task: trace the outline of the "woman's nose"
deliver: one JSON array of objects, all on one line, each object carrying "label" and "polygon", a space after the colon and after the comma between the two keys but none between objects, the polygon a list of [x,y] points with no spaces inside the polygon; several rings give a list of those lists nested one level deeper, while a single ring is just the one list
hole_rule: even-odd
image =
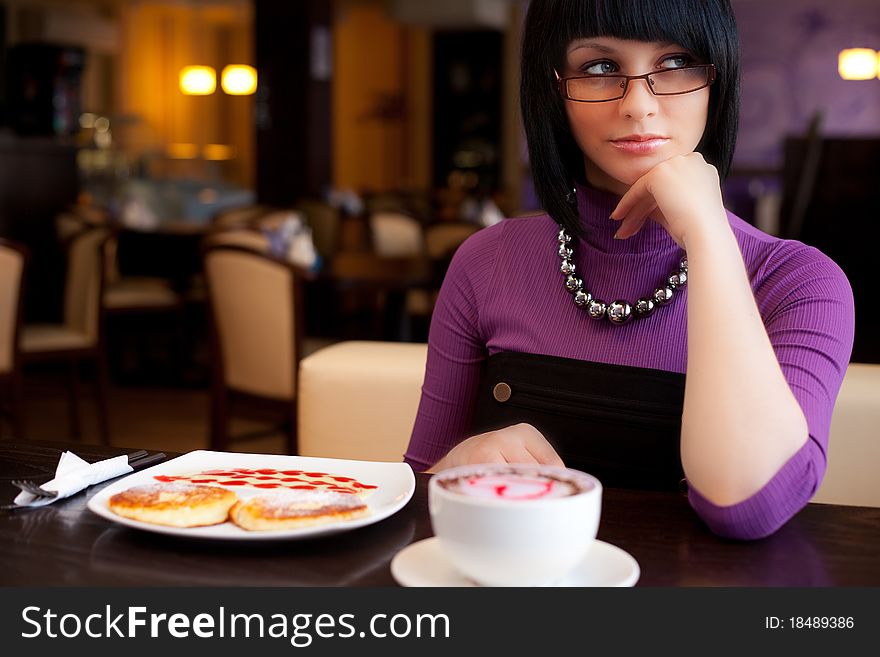
[{"label": "woman's nose", "polygon": [[656,113],[658,99],[653,93],[649,87],[649,82],[645,79],[635,79],[628,82],[624,97],[620,101],[620,111],[626,118],[630,118],[637,121]]}]

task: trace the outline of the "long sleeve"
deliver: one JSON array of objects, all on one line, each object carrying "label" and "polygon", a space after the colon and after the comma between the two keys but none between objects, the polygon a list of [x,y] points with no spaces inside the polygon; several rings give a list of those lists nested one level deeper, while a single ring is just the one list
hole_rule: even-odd
[{"label": "long sleeve", "polygon": [[793,242],[779,242],[757,276],[756,300],[782,371],[807,420],[809,438],[803,446],[760,491],[738,504],[722,507],[712,504],[691,485],[688,501],[713,532],[726,537],[741,539],[761,538],[773,533],[808,503],[820,485],[825,472],[828,437],[833,407],[848,364],[853,342],[854,314],[852,291],[844,273],[832,261],[815,249]]},{"label": "long sleeve", "polygon": [[502,224],[482,230],[467,240],[457,251],[451,262],[436,303],[429,334],[427,365],[420,403],[410,443],[404,460],[418,471],[423,471],[441,459],[452,447],[465,438],[475,406],[482,367],[488,355],[485,336],[481,335],[479,306],[493,273]]}]

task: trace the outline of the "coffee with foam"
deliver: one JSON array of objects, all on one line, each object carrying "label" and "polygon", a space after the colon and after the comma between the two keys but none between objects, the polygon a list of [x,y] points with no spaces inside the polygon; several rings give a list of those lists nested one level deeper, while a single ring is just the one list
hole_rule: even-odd
[{"label": "coffee with foam", "polygon": [[531,501],[572,496],[592,489],[593,485],[590,481],[578,481],[572,478],[559,477],[546,473],[516,470],[512,469],[505,471],[478,472],[464,476],[452,477],[439,480],[438,484],[446,490],[464,495],[482,499],[492,499],[508,501]]},{"label": "coffee with foam", "polygon": [[602,485],[596,478],[577,470],[538,464],[484,464],[461,465],[435,474],[429,482],[428,497],[432,528],[446,557],[461,574],[478,583],[491,586],[534,586],[557,582],[580,562],[595,539],[601,514]]}]

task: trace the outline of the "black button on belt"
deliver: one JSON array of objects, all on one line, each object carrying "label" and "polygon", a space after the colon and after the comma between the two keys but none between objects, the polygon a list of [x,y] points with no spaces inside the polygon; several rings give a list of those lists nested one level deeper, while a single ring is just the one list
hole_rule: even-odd
[{"label": "black button on belt", "polygon": [[509,400],[511,396],[512,392],[511,387],[506,383],[502,382],[495,385],[493,389],[493,395],[495,399],[499,402],[505,402]]}]

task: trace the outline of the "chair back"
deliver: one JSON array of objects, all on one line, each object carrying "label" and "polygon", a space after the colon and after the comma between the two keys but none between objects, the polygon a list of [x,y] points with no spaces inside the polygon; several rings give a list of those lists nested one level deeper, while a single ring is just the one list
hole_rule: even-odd
[{"label": "chair back", "polygon": [[422,227],[419,221],[402,213],[390,212],[378,212],[370,215],[370,226],[374,251],[384,257],[401,257],[418,256],[424,252],[424,237]]},{"label": "chair back", "polygon": [[97,345],[100,339],[101,323],[101,303],[104,283],[105,265],[104,245],[111,233],[110,229],[100,228],[89,228],[74,235],[68,240],[66,251],[67,261],[64,297],[64,324],[70,329],[88,336],[93,344]]},{"label": "chair back", "polygon": [[286,209],[280,209],[268,213],[260,217],[254,221],[254,228],[258,230],[279,230],[290,218],[297,219],[305,226],[305,218],[302,212],[296,210]]},{"label": "chair back", "polygon": [[835,504],[880,507],[880,478],[876,475],[880,469],[880,364],[851,363],[848,367],[833,412],[827,454],[828,464],[823,483],[812,501]]},{"label": "chair back", "polygon": [[215,229],[229,229],[246,228],[251,226],[255,220],[268,213],[273,209],[268,206],[257,204],[223,210],[217,213],[212,219],[212,224]]},{"label": "chair back", "polygon": [[203,241],[205,248],[216,246],[236,246],[263,254],[268,253],[270,244],[268,239],[264,234],[252,229],[235,229],[231,230],[222,230],[210,233],[206,235]]},{"label": "chair back", "polygon": [[55,228],[57,237],[62,243],[66,243],[75,235],[90,227],[80,215],[70,212],[61,212],[55,216]]},{"label": "chair back", "polygon": [[291,400],[295,397],[302,336],[302,287],[298,270],[287,262],[238,246],[221,245],[208,247],[204,252],[204,266],[211,312],[215,350],[215,375],[226,387],[248,394],[282,400]]},{"label": "chair back", "polygon": [[446,260],[450,258],[458,247],[469,237],[480,229],[480,226],[466,222],[440,222],[428,226],[425,232],[425,246],[428,256],[435,260]]},{"label": "chair back", "polygon": [[339,210],[325,202],[317,200],[303,200],[297,204],[297,209],[305,216],[305,222],[311,229],[316,250],[325,260],[333,257],[338,250],[339,245],[341,218]]},{"label": "chair back", "polygon": [[24,276],[29,253],[24,246],[0,238],[0,376],[16,372],[18,365],[18,344],[23,304]]},{"label": "chair back", "polygon": [[[354,341],[345,341],[323,348],[303,359],[300,365],[299,420],[299,455],[378,461],[401,461],[408,445],[419,406],[427,356],[427,344]],[[344,412],[327,412],[339,405],[339,400],[345,400]]]}]

